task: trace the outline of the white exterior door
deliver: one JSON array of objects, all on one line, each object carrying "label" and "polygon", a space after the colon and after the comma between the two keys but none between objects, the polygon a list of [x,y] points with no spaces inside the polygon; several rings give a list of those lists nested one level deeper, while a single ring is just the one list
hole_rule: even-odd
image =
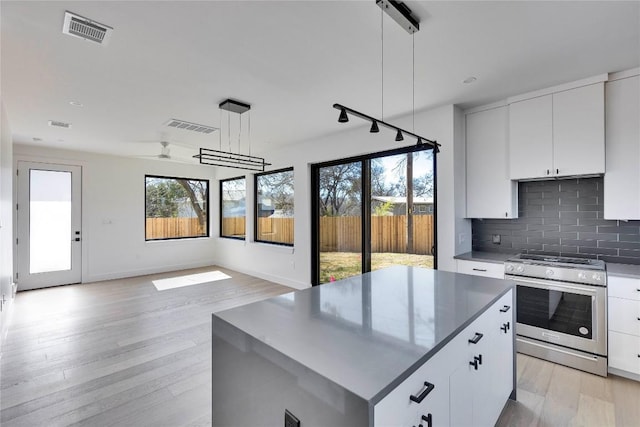
[{"label": "white exterior door", "polygon": [[18,257],[17,268],[17,276],[18,290],[27,290],[81,282],[81,167],[64,165],[19,161],[18,165],[17,188],[17,253]]}]

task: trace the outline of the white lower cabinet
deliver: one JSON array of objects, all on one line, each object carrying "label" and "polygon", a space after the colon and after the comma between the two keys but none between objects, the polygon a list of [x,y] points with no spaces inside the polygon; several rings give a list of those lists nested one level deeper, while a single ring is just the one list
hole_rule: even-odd
[{"label": "white lower cabinet", "polygon": [[610,370],[617,374],[640,380],[640,279],[609,276],[608,281],[608,362]]},{"label": "white lower cabinet", "polygon": [[514,386],[513,378],[514,366],[512,310],[513,292],[509,291],[409,377],[399,385],[374,407],[375,426],[437,427],[442,426],[494,426]]},{"label": "white lower cabinet", "polygon": [[458,259],[457,262],[457,271],[458,273],[503,279],[504,277],[504,263],[496,263],[475,261]]}]

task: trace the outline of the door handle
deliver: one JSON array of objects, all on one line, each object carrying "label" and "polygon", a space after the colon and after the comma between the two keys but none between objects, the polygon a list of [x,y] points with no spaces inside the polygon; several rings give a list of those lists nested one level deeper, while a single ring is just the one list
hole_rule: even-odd
[{"label": "door handle", "polygon": [[81,239],[78,237],[76,237],[76,238],[71,241],[74,241],[79,242]]},{"label": "door handle", "polygon": [[500,309],[500,312],[504,313],[509,311],[510,307],[511,306],[505,305],[504,304],[503,308]]},{"label": "door handle", "polygon": [[416,402],[417,403],[421,403],[428,394],[435,388],[434,384],[433,384],[426,381],[424,383],[425,389],[418,396],[410,395],[410,401]]},{"label": "door handle", "polygon": [[481,333],[477,333],[476,331],[474,338],[468,340],[468,342],[473,344],[477,344],[483,336],[483,334]]}]

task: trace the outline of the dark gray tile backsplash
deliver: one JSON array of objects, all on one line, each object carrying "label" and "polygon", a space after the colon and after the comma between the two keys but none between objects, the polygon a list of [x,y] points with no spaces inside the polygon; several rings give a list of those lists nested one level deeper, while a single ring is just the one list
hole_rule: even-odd
[{"label": "dark gray tile backsplash", "polygon": [[[603,220],[603,177],[545,181],[523,182],[519,183],[519,219],[472,219],[472,250],[512,253],[522,253],[556,255],[599,259],[609,262],[640,264],[640,221]],[[492,242],[494,235],[500,235],[500,245]]]}]

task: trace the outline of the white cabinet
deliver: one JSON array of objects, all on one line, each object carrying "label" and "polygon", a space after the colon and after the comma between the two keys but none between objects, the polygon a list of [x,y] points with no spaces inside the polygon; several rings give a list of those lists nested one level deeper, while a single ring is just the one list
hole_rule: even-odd
[{"label": "white cabinet", "polygon": [[508,132],[508,107],[504,106],[466,114],[466,193],[467,218],[518,218],[517,183],[509,178]]},{"label": "white cabinet", "polygon": [[465,425],[490,426],[495,424],[514,387],[513,376],[514,369],[513,332],[513,291],[509,291],[448,343],[428,361],[394,389],[374,407],[375,426],[458,426]]},{"label": "white cabinet", "polygon": [[640,279],[609,276],[608,281],[608,344],[609,350],[608,355],[609,371],[621,375],[640,380]]},{"label": "white cabinet", "polygon": [[605,87],[606,97],[606,172],[604,178],[604,219],[640,219],[640,76],[637,75],[608,82]]},{"label": "white cabinet", "polygon": [[513,388],[513,329],[512,292],[504,296],[476,321],[474,327],[464,331],[463,334],[466,338],[464,349],[465,358],[459,361],[449,378],[449,383],[451,400],[450,407],[450,421],[452,426],[489,426],[495,424]]},{"label": "white cabinet", "polygon": [[509,108],[509,130],[510,178],[516,180],[596,174],[601,174],[605,172],[604,149],[604,83],[597,83],[510,103]]},{"label": "white cabinet", "polygon": [[552,95],[547,95],[536,98],[520,101],[509,105],[509,142],[510,164],[510,178],[515,180],[550,176],[553,165],[552,122]]},{"label": "white cabinet", "polygon": [[458,273],[502,279],[504,278],[504,264],[502,263],[481,262],[477,261],[463,260],[459,259],[457,262],[457,271]]}]

